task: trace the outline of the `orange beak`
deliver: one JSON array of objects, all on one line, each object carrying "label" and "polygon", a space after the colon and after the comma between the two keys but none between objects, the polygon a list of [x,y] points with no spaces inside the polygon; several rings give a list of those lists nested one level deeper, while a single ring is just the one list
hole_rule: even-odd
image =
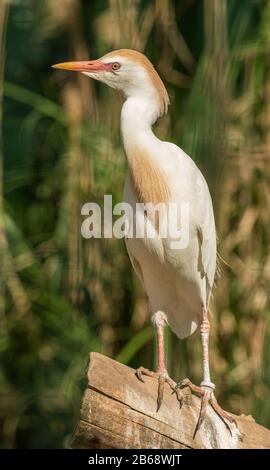
[{"label": "orange beak", "polygon": [[97,72],[108,71],[109,69],[109,64],[105,64],[100,60],[95,60],[91,61],[84,61],[66,62],[53,65],[52,66],[53,68],[66,70],[82,72],[86,72],[93,73]]}]

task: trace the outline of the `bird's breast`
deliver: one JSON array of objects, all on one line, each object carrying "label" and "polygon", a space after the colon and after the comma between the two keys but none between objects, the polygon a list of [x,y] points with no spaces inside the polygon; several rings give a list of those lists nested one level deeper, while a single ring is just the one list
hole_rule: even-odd
[{"label": "bird's breast", "polygon": [[130,179],[137,198],[138,202],[146,204],[149,203],[155,204],[168,202],[170,197],[170,191],[168,183],[165,176],[161,171],[160,168],[153,163],[147,152],[137,149],[133,149],[129,164]]}]

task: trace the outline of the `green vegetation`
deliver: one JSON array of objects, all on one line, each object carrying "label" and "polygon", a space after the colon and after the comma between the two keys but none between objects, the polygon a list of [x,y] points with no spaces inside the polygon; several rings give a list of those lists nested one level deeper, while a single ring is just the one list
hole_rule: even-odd
[{"label": "green vegetation", "polygon": [[[16,2],[0,0],[0,158],[0,441],[2,447],[64,447],[75,424],[85,381],[85,373],[89,351],[100,351],[132,366],[155,367],[154,332],[149,322],[145,297],[132,271],[122,240],[83,240],[80,233],[82,204],[89,201],[102,202],[104,194],[113,194],[113,203],[121,200],[125,169],[125,161],[119,133],[119,116],[122,98],[113,91],[80,75],[56,71],[50,68],[52,64],[63,61],[96,58],[113,49],[128,47],[144,51],[156,66],[168,89],[171,99],[170,113],[157,124],[156,131],[160,137],[177,143],[194,158],[207,178],[214,201],[223,271],[212,307],[211,363],[219,401],[225,408],[237,413],[251,414],[263,425],[270,426],[270,373],[267,361],[270,349],[269,306],[270,259],[270,228],[269,219],[270,197],[270,62],[270,2],[261,0],[154,0],[21,0]],[[195,382],[201,381],[201,349],[198,335],[182,342],[169,332],[166,337],[170,372],[176,380],[189,376]]]}]

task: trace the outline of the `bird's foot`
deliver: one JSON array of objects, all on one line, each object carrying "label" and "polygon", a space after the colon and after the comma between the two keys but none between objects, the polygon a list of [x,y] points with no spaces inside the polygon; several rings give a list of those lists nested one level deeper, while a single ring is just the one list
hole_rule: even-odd
[{"label": "bird's foot", "polygon": [[177,388],[177,384],[170,378],[166,370],[153,372],[143,367],[139,367],[136,371],[136,376],[141,382],[145,383],[143,376],[153,377],[158,379],[158,386],[157,407],[157,411],[159,410],[163,400],[165,383],[167,383],[173,392],[176,393],[177,398],[181,407],[183,400],[183,395],[181,389]]},{"label": "bird's foot", "polygon": [[238,430],[237,423],[234,417],[227,412],[221,408],[216,399],[214,393],[215,385],[211,383],[206,384],[202,383],[201,386],[194,385],[188,378],[186,378],[176,385],[176,390],[181,389],[189,388],[190,392],[193,393],[201,398],[201,404],[199,416],[196,427],[194,433],[193,438],[195,438],[197,432],[200,428],[205,418],[208,402],[215,412],[222,421],[226,427],[229,431],[232,436],[233,433],[230,425],[235,425]]}]

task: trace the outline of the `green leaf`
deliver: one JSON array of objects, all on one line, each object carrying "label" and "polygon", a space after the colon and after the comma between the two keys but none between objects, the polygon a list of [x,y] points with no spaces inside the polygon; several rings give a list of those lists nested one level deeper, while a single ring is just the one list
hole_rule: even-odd
[{"label": "green leaf", "polygon": [[130,341],[126,344],[118,354],[115,359],[120,362],[126,364],[128,364],[130,361],[142,347],[146,344],[155,336],[155,332],[153,327],[149,326],[141,331],[134,335]]},{"label": "green leaf", "polygon": [[28,105],[38,111],[42,114],[60,122],[65,125],[66,123],[66,116],[62,108],[57,104],[50,100],[39,95],[38,94],[18,85],[8,82],[4,82],[4,96],[15,100],[24,104]]}]

